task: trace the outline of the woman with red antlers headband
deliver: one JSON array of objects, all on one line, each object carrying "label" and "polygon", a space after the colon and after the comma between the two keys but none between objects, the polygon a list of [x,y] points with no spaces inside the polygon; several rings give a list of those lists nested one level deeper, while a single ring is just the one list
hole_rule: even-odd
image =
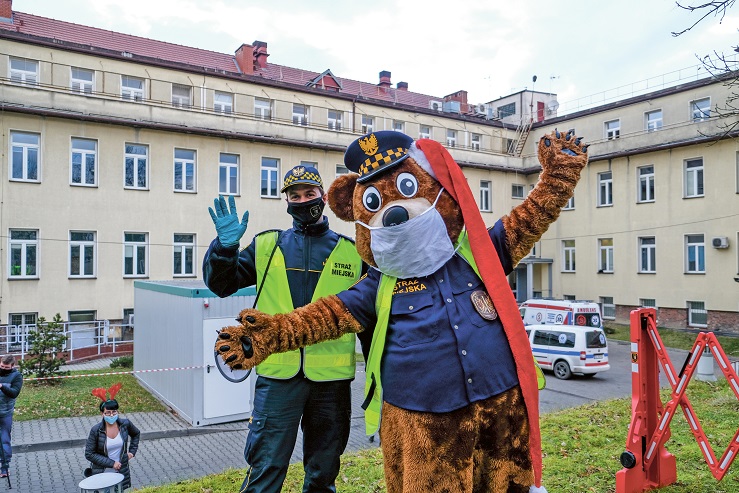
[{"label": "woman with red antlers headband", "polygon": [[122,485],[124,490],[131,486],[129,461],[134,458],[138,448],[140,432],[128,419],[121,418],[118,413],[119,405],[115,398],[122,385],[118,382],[108,389],[102,388],[93,389],[91,393],[102,401],[99,406],[103,421],[92,427],[86,443],[85,456],[91,463],[91,467],[85,470],[85,476],[107,472],[116,472],[125,476]]}]

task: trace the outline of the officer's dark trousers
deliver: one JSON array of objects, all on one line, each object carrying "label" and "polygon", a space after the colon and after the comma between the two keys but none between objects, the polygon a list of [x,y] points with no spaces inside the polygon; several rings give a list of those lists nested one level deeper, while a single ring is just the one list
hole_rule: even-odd
[{"label": "officer's dark trousers", "polygon": [[288,380],[269,379],[261,376],[257,378],[252,419],[250,423],[244,455],[249,466],[240,493],[279,493],[281,489],[295,444],[299,425],[303,433],[304,493],[332,493],[336,491],[334,483],[340,469],[340,456],[347,445],[350,429],[351,407],[350,380],[317,383],[306,379],[302,373]]}]

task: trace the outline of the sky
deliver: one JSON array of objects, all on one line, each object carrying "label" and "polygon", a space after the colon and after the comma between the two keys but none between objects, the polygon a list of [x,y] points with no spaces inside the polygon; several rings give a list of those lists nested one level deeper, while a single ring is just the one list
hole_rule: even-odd
[{"label": "sky", "polygon": [[[733,50],[739,43],[739,6],[729,10],[723,21],[712,15],[678,38],[671,33],[688,28],[705,13],[680,9],[673,0],[570,0],[563,2],[536,0],[376,0],[372,1],[332,0],[13,0],[13,10],[218,52],[232,54],[242,44],[259,40],[268,43],[269,62],[319,72],[329,69],[337,76],[377,84],[380,70],[391,71],[393,84],[407,82],[411,91],[440,97],[466,89],[469,103],[482,103],[526,89],[558,94],[560,114],[594,102],[602,103],[628,96],[641,88],[657,89],[706,74],[697,57],[719,53],[735,55]],[[683,0],[683,5],[703,3],[696,0]]]}]

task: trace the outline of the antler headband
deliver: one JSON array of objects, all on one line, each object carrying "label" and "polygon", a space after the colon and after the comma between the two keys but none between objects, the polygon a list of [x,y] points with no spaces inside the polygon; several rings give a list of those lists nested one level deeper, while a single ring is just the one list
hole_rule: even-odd
[{"label": "antler headband", "polygon": [[[108,400],[113,400],[118,392],[123,385],[120,383],[116,383],[108,389],[102,388],[96,388],[91,391],[91,395],[98,397],[102,402],[106,402]],[[109,398],[107,397],[109,394]]]}]

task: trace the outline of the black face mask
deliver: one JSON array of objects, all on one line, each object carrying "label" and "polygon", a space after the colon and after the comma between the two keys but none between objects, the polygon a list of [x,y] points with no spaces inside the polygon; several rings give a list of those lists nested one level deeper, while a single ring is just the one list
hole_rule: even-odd
[{"label": "black face mask", "polygon": [[0,369],[0,376],[5,376],[9,375],[12,371],[12,369]]},{"label": "black face mask", "polygon": [[307,225],[317,222],[322,216],[325,204],[322,196],[302,203],[288,202],[287,212],[291,215],[296,222],[302,225]]}]

